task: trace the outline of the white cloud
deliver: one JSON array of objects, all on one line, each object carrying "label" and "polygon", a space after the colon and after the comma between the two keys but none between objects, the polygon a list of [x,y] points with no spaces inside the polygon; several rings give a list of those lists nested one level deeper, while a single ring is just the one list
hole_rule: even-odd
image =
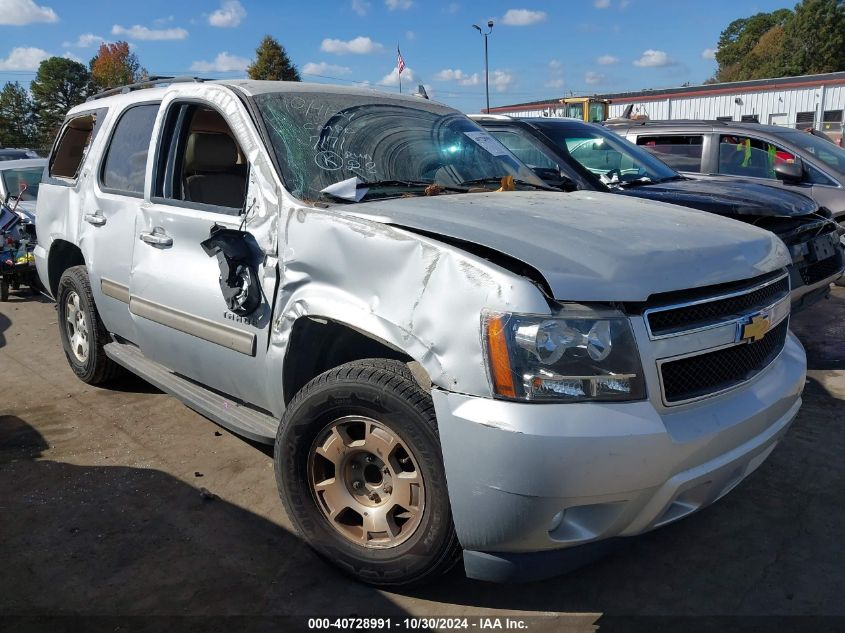
[{"label": "white cloud", "polygon": [[413,30],[410,30],[406,31],[405,36],[407,40],[412,41],[416,39],[416,34]]},{"label": "white cloud", "polygon": [[585,82],[590,85],[594,85],[602,82],[606,79],[606,75],[592,71],[588,71],[585,75]]},{"label": "white cloud", "polygon": [[701,55],[702,59],[713,60],[715,60],[715,56],[716,50],[711,48],[708,48],[703,51],[702,51]]},{"label": "white cloud", "polygon": [[57,15],[52,8],[37,5],[33,0],[0,0],[0,25],[4,25],[21,26],[33,23],[53,23],[59,20]]},{"label": "white cloud", "polygon": [[337,54],[366,54],[384,51],[383,45],[372,40],[369,37],[359,36],[351,40],[347,41],[336,39],[326,38],[321,42],[320,51]]},{"label": "white cloud", "polygon": [[302,68],[302,72],[305,74],[318,75],[344,75],[352,72],[349,67],[331,64],[326,62],[321,62],[317,63],[313,62],[307,62]]},{"label": "white cloud", "polygon": [[8,57],[4,59],[0,59],[0,70],[19,71],[33,71],[37,70],[40,62],[52,56],[42,49],[33,47],[18,47],[12,49]]},{"label": "white cloud", "polygon": [[460,11],[461,9],[461,4],[456,2],[452,2],[444,9],[446,13],[454,14]]},{"label": "white cloud", "polygon": [[435,74],[435,79],[441,81],[457,81],[460,85],[469,86],[480,85],[481,79],[478,73],[469,74],[459,69],[444,69]]},{"label": "white cloud", "polygon": [[600,65],[612,65],[617,63],[620,61],[617,57],[610,55],[602,55],[596,59],[596,63]]},{"label": "white cloud", "polygon": [[562,65],[560,61],[556,59],[551,59],[548,63],[549,68],[553,70],[555,70],[560,69]]},{"label": "white cloud", "polygon": [[503,24],[513,26],[526,26],[547,20],[547,14],[543,11],[535,11],[524,9],[509,9],[505,14],[501,20]]},{"label": "white cloud", "polygon": [[619,4],[619,8],[621,9],[625,9],[630,4],[631,0],[620,0]]},{"label": "white cloud", "polygon": [[[383,86],[396,86],[399,82],[398,68],[394,68],[390,73],[386,75],[377,83]],[[412,83],[415,79],[414,71],[411,68],[407,67],[402,71],[402,81]]]},{"label": "white cloud", "polygon": [[238,72],[245,71],[250,62],[247,58],[232,55],[225,51],[218,54],[213,61],[196,61],[191,64],[190,70],[201,72]]},{"label": "white cloud", "polygon": [[367,14],[372,4],[366,0],[352,0],[351,5],[352,10],[360,16],[363,16]]},{"label": "white cloud", "polygon": [[545,86],[549,88],[561,88],[564,84],[564,80],[561,78],[555,78],[551,79],[545,83]]},{"label": "white cloud", "polygon": [[88,48],[98,46],[102,43],[107,42],[106,38],[90,33],[86,33],[79,36],[75,42],[64,42],[63,47]]},{"label": "white cloud", "polygon": [[74,61],[78,63],[83,63],[81,58],[80,58],[71,52],[69,51],[65,51],[63,55],[64,58]]},{"label": "white cloud", "polygon": [[668,55],[666,52],[658,50],[649,49],[644,51],[641,57],[633,62],[635,66],[644,67],[662,67],[672,65],[675,63]]},{"label": "white cloud", "polygon": [[124,27],[120,25],[114,25],[111,31],[112,35],[125,36],[138,40],[152,41],[169,40],[182,40],[188,37],[188,31],[182,28],[158,29],[150,29],[147,27],[139,25],[134,25],[130,27]]},{"label": "white cloud", "polygon": [[493,72],[490,78],[490,84],[492,84],[498,92],[502,92],[508,89],[509,86],[513,83],[514,79],[513,75],[506,71],[496,69]]},{"label": "white cloud", "polygon": [[385,0],[385,4],[390,11],[399,10],[406,10],[410,8],[413,4],[413,0]]},{"label": "white cloud", "polygon": [[594,7],[598,9],[605,9],[610,7],[610,0],[594,0]]},{"label": "white cloud", "polygon": [[246,11],[242,4],[237,0],[224,0],[221,4],[220,8],[211,13],[208,17],[208,22],[211,26],[223,28],[230,28],[237,27],[246,16]]}]

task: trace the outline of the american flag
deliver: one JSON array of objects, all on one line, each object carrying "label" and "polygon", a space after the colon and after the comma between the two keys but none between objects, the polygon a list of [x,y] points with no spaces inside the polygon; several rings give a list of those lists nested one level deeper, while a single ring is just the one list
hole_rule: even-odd
[{"label": "american flag", "polygon": [[398,75],[402,73],[406,66],[403,58],[398,48],[397,49],[398,60],[397,58]]}]

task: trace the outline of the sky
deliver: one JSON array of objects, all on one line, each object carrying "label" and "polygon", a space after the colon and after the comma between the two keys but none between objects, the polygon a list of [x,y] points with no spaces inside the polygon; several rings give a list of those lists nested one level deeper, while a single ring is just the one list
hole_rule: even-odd
[{"label": "sky", "polygon": [[0,82],[17,81],[28,86],[43,58],[59,54],[87,64],[102,41],[127,40],[143,66],[153,75],[189,75],[219,78],[241,78],[263,35],[273,35],[286,49],[305,81],[365,85],[397,92],[397,45],[407,66],[401,76],[405,93],[423,84],[432,98],[471,113],[485,106],[484,39],[472,24],[495,23],[488,40],[491,107],[547,98],[695,84],[705,81],[717,68],[712,56],[720,33],[733,19],[791,6],[795,2],[715,0],[705,2],[682,0],[476,0],[154,0],[109,2],[88,0],[0,0]]}]

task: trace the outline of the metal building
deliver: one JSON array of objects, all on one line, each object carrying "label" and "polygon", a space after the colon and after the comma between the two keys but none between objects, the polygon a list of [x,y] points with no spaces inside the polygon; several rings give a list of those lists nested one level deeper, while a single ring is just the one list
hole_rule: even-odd
[{"label": "metal building", "polygon": [[[793,127],[813,127],[834,136],[841,136],[845,103],[845,72],[725,83],[594,95],[597,98],[611,100],[609,117],[620,117],[628,105],[633,105],[631,116],[645,116],[653,120],[694,119],[749,121]],[[490,113],[521,117],[544,116],[564,116],[559,100],[554,99],[491,108]]]}]

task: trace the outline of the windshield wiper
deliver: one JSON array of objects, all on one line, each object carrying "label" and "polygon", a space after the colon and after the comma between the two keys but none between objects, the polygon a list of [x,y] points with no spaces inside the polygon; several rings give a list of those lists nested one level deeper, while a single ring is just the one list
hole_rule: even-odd
[{"label": "windshield wiper", "polygon": [[[478,184],[484,184],[491,183],[500,184],[503,177],[484,177],[480,178],[467,180],[461,182],[460,185],[467,186]],[[535,183],[528,181],[514,178],[512,182],[516,185],[528,186],[537,189],[549,191],[556,191],[556,189],[548,185]]]}]

